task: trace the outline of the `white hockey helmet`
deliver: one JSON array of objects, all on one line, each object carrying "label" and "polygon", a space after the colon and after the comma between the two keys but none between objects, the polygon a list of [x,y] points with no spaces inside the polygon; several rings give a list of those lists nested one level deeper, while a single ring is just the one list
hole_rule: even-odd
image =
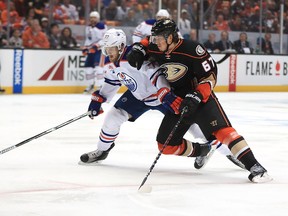
[{"label": "white hockey helmet", "polygon": [[160,9],[156,14],[156,19],[158,17],[169,18],[170,16],[170,15],[166,9]]},{"label": "white hockey helmet", "polygon": [[126,35],[123,30],[119,29],[112,28],[112,29],[107,30],[103,37],[103,43],[102,52],[106,57],[107,55],[105,48],[110,47],[117,47],[119,51],[120,56],[121,55],[124,49],[123,49],[126,45]]},{"label": "white hockey helmet", "polygon": [[96,17],[99,21],[100,17],[100,16],[98,12],[96,11],[92,11],[89,16],[90,17]]}]

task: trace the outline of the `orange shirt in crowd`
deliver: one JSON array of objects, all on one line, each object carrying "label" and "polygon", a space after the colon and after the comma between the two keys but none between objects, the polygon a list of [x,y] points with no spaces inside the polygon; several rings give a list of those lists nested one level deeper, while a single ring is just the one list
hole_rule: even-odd
[{"label": "orange shirt in crowd", "polygon": [[[12,23],[13,24],[18,22],[22,20],[21,19],[17,11],[13,10],[15,11],[10,11],[10,23]],[[3,25],[6,25],[8,20],[8,11],[5,9],[6,10],[2,11],[1,16],[1,20]]]},{"label": "orange shirt in crowd", "polygon": [[26,48],[49,48],[50,46],[48,39],[45,33],[41,32],[42,31],[36,32],[38,33],[33,32],[31,28],[27,28],[23,33],[22,35],[23,45]]}]

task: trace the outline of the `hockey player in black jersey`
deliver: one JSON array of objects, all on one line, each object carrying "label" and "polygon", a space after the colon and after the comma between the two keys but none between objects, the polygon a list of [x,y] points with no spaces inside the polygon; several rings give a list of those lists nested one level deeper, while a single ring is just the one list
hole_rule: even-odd
[{"label": "hockey player in black jersey", "polygon": [[[188,153],[191,148],[191,143],[183,138],[191,124],[197,123],[207,139],[212,135],[216,137],[219,141],[227,145],[235,157],[243,163],[248,171],[250,171],[249,180],[256,183],[270,181],[273,179],[267,174],[267,170],[256,160],[252,151],[244,139],[232,126],[222,107],[213,91],[217,81],[217,65],[213,59],[203,46],[199,43],[194,41],[182,39],[178,38],[176,23],[170,19],[156,21],[152,28],[151,36],[134,45],[128,57],[129,62],[132,66],[140,68],[144,60],[149,58],[155,60],[160,64],[164,74],[175,94],[183,99],[175,113],[181,112],[184,107],[188,107],[183,119],[163,153],[168,154],[184,155]],[[180,115],[167,113],[163,119],[158,132],[157,138],[158,146],[161,149],[170,132],[178,120]]]}]

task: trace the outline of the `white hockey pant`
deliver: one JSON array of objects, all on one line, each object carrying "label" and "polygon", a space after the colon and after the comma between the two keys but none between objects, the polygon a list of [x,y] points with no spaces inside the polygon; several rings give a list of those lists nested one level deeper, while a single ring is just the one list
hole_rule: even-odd
[{"label": "white hockey pant", "polygon": [[95,70],[96,82],[96,86],[100,87],[101,86],[104,84],[104,77],[103,68],[99,66],[97,66],[93,69]]},{"label": "white hockey pant", "polygon": [[90,67],[86,67],[88,68],[85,68],[85,76],[87,83],[87,85],[94,85],[95,83],[95,73],[94,68]]},{"label": "white hockey pant", "polygon": [[120,131],[120,129],[121,125],[129,119],[129,114],[125,111],[121,109],[117,109],[113,106],[106,115],[104,119],[104,123],[103,123],[99,137],[98,146],[97,146],[99,150],[104,151],[110,148],[110,147],[117,137]]}]

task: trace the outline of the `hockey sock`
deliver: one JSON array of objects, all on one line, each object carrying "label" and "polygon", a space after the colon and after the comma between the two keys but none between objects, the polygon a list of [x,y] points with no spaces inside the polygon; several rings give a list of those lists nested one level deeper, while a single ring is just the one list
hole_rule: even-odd
[{"label": "hockey sock", "polygon": [[231,142],[228,146],[231,151],[235,157],[239,160],[244,164],[246,169],[249,170],[254,164],[258,163],[253,153],[242,136],[240,136],[240,137]]}]

